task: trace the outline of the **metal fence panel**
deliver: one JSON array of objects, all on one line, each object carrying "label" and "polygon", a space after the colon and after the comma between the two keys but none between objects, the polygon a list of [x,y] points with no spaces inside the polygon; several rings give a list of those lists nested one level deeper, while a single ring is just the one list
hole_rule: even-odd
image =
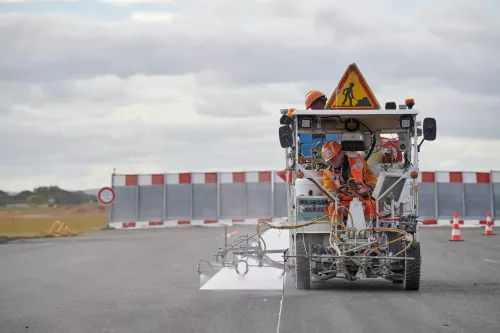
[{"label": "metal fence panel", "polygon": [[490,184],[464,184],[465,204],[465,212],[464,217],[469,218],[478,218],[485,219],[488,211],[491,211],[491,207]]},{"label": "metal fence panel", "polygon": [[454,215],[455,210],[459,216],[463,216],[462,191],[462,183],[437,183],[437,196],[439,211],[439,217],[447,218]]},{"label": "metal fence panel", "polygon": [[131,186],[115,186],[114,189],[116,196],[115,200],[112,206],[111,220],[112,222],[133,221],[137,221],[137,187]]},{"label": "metal fence panel", "polygon": [[220,185],[220,218],[225,219],[244,218],[245,214],[245,183],[224,183]]},{"label": "metal fence panel", "polygon": [[500,171],[492,171],[491,174],[491,183],[492,187],[491,191],[492,199],[491,197],[492,205],[493,205],[491,215],[492,213],[492,218],[496,218],[500,216]]},{"label": "metal fence panel", "polygon": [[418,192],[419,214],[422,217],[436,217],[436,211],[435,207],[436,203],[435,192],[435,183],[421,183],[418,187]]},{"label": "metal fence panel", "polygon": [[493,189],[493,202],[494,208],[492,214],[492,218],[499,218],[500,216],[500,183],[494,183],[493,185],[492,183]]},{"label": "metal fence panel", "polygon": [[191,184],[167,184],[166,189],[166,219],[169,220],[181,219],[182,220],[187,220],[191,219],[190,206],[191,208],[191,197],[190,193],[191,189]]},{"label": "metal fence panel", "polygon": [[251,218],[271,217],[272,213],[271,201],[272,195],[272,184],[269,182],[265,183],[246,183],[247,204],[247,208],[246,217]]},{"label": "metal fence panel", "polygon": [[193,184],[193,194],[192,198],[193,202],[193,219],[217,219],[217,184]]},{"label": "metal fence panel", "polygon": [[[113,175],[112,182],[116,197],[111,209],[110,222],[171,220],[267,218],[272,217],[279,218],[287,216],[287,201],[286,184],[276,178],[275,171],[270,172],[199,173],[143,175]],[[470,219],[485,219],[488,212],[492,212],[492,218],[500,216],[500,171],[488,173],[462,172],[427,172],[418,183],[418,196],[420,216],[425,219],[451,219],[455,210],[461,218]],[[403,198],[407,196],[406,187]]]},{"label": "metal fence panel", "polygon": [[275,183],[275,191],[274,196],[275,194],[274,203],[275,207],[274,208],[274,216],[272,217],[278,218],[287,217],[287,201],[286,184],[279,183]]},{"label": "metal fence panel", "polygon": [[138,220],[141,221],[159,220],[163,220],[163,205],[164,185],[152,185],[150,186],[139,186],[139,211]]}]

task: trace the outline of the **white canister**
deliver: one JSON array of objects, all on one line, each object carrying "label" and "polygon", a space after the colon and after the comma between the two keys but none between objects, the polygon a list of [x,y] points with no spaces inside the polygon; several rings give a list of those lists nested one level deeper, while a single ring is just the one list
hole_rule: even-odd
[{"label": "white canister", "polygon": [[[296,196],[322,196],[323,194],[321,190],[314,183],[309,180],[305,178],[297,178],[295,181],[295,190]],[[322,172],[315,172],[309,171],[315,175],[313,178],[319,184],[323,185]]]}]

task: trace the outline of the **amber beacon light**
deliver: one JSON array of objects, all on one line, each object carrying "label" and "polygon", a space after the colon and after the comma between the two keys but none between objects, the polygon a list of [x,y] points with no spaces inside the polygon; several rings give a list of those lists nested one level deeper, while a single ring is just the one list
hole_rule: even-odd
[{"label": "amber beacon light", "polygon": [[414,99],[415,98],[407,98],[405,101],[405,105],[409,108],[407,109],[412,109],[415,104]]}]

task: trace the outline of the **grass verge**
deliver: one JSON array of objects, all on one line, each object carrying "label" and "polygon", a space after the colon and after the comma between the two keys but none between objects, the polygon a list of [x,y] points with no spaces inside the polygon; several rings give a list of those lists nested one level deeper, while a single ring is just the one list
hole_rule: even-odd
[{"label": "grass verge", "polygon": [[19,237],[25,238],[41,236],[43,233],[47,233],[55,221],[61,221],[68,225],[72,232],[80,233],[95,230],[99,230],[107,227],[107,218],[105,208],[93,205],[78,205],[80,206],[49,208],[42,208],[11,210],[6,210],[0,211],[0,236],[12,238]]}]

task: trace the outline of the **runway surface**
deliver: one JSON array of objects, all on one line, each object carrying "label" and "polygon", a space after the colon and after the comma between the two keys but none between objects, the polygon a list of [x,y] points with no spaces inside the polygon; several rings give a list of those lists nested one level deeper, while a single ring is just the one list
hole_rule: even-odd
[{"label": "runway surface", "polygon": [[[46,239],[0,244],[0,332],[48,332],[53,333],[110,332],[276,332],[282,290],[242,291],[199,291],[199,277],[195,267],[199,259],[209,259],[223,242],[223,228],[179,228],[174,229],[103,231],[71,238]],[[450,242],[451,228],[419,228],[423,259],[421,289],[416,292],[404,292],[401,286],[382,281],[347,283],[339,282],[316,285],[309,291],[297,291],[286,287],[280,332],[385,332],[500,332],[500,236],[482,236],[479,228],[462,228],[463,242]],[[238,230],[239,234],[255,231],[255,227],[234,226],[227,231]]]}]

